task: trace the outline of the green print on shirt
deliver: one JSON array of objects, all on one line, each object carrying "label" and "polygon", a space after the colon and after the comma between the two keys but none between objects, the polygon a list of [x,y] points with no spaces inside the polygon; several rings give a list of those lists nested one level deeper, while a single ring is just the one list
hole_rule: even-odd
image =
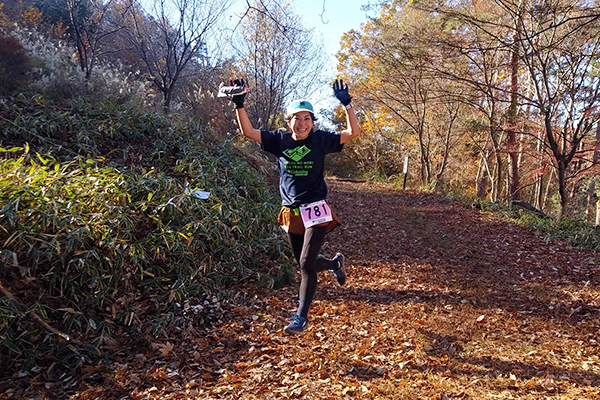
[{"label": "green print on shirt", "polygon": [[309,172],[313,167],[314,163],[313,161],[299,161],[312,151],[305,146],[301,146],[296,148],[283,151],[284,154],[293,161],[284,162],[284,166],[286,171],[291,175],[296,176],[308,176]]},{"label": "green print on shirt", "polygon": [[299,161],[312,151],[305,146],[301,146],[303,147],[298,147],[293,149],[289,149],[282,152],[287,156],[287,157],[297,162]]},{"label": "green print on shirt", "polygon": [[296,176],[308,176],[309,172],[313,167],[314,163],[313,161],[301,161],[297,162],[293,161],[289,161],[284,163],[285,170],[291,175]]}]

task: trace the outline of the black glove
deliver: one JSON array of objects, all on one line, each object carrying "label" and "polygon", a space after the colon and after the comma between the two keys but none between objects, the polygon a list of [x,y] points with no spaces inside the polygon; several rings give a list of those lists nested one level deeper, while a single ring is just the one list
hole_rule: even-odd
[{"label": "black glove", "polygon": [[348,85],[343,83],[343,80],[339,79],[340,80],[336,79],[332,86],[333,88],[334,94],[337,99],[345,106],[349,105],[351,102],[352,97],[349,94],[348,89]]},{"label": "black glove", "polygon": [[[236,95],[233,95],[230,100],[235,104],[235,109],[244,108],[244,103],[247,91],[245,91],[240,94]],[[234,79],[236,80],[231,79],[232,86],[239,86],[244,87],[244,80],[242,79]]]}]

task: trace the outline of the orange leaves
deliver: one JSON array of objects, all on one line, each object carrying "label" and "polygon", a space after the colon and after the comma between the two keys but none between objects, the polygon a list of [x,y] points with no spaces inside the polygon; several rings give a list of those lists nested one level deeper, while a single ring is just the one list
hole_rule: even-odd
[{"label": "orange leaves", "polygon": [[203,374],[202,375],[202,379],[203,379],[207,381],[212,381],[212,374],[208,372],[207,372]]},{"label": "orange leaves", "polygon": [[2,10],[5,4],[4,3],[0,3],[0,24],[3,24],[9,21],[9,19],[7,15],[2,12]]},{"label": "orange leaves", "polygon": [[307,366],[303,365],[297,365],[294,369],[294,370],[296,373],[300,373],[305,371],[309,368]]},{"label": "orange leaves", "polygon": [[239,362],[233,365],[237,369],[250,369],[256,367],[258,364],[258,362],[252,361],[242,361],[244,362]]},{"label": "orange leaves", "polygon": [[[590,261],[576,252],[553,247],[552,252],[533,236],[527,236],[519,227],[500,225],[489,219],[483,222],[479,215],[434,196],[382,191],[373,185],[335,183],[331,195],[341,214],[346,216],[344,229],[331,236],[328,246],[347,249],[352,263],[348,286],[340,288],[328,281],[322,282],[310,316],[311,328],[305,336],[285,336],[280,332],[296,303],[297,286],[290,286],[226,306],[230,320],[210,327],[198,327],[197,337],[183,339],[172,337],[158,344],[137,363],[131,363],[113,376],[123,387],[149,387],[132,400],[174,398],[182,393],[189,398],[332,399],[437,399],[538,398],[561,396],[565,400],[599,398],[600,353],[597,340],[598,319],[590,318],[576,324],[571,319],[577,307],[590,314],[597,305],[597,282],[574,284],[596,278],[583,272]],[[351,220],[356,203],[364,207],[362,221]],[[379,238],[366,244],[348,231]],[[560,265],[559,260],[570,268],[556,273],[546,266]],[[81,371],[101,374],[93,367]]]}]

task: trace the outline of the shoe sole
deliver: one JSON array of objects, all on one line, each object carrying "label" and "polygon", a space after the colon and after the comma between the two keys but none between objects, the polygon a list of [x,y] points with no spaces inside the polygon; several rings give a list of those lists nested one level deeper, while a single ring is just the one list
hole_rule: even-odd
[{"label": "shoe sole", "polygon": [[284,333],[292,335],[300,335],[305,333],[306,331],[306,329],[301,331],[288,330],[284,329]]},{"label": "shoe sole", "polygon": [[296,330],[288,329],[287,325],[283,330],[284,332],[284,333],[296,335],[302,334],[306,332],[308,328],[308,326],[301,330]]},{"label": "shoe sole", "polygon": [[344,268],[344,264],[345,258],[343,254],[337,252],[336,257],[339,255],[340,255],[341,261],[338,261],[340,266],[340,268],[339,268],[344,274],[344,282],[342,283],[340,283],[335,275],[335,271],[334,273],[334,277],[336,281],[336,283],[340,286],[345,286],[346,280],[347,280],[347,276],[346,272]]}]

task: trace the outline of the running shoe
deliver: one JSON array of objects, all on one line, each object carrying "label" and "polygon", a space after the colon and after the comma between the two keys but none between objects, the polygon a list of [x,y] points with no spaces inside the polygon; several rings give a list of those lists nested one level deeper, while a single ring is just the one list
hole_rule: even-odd
[{"label": "running shoe", "polygon": [[338,284],[341,286],[345,285],[346,281],[346,274],[343,267],[344,262],[344,258],[343,254],[339,253],[337,253],[335,257],[331,260],[338,263],[337,264],[337,268],[336,269],[332,269],[332,271]]},{"label": "running shoe", "polygon": [[284,328],[284,332],[290,334],[301,334],[307,329],[308,325],[308,319],[297,314],[291,318],[292,322]]},{"label": "running shoe", "polygon": [[226,97],[231,98],[235,96],[242,95],[250,91],[250,89],[244,86],[242,80],[241,85],[234,85],[233,82],[231,86],[226,86],[221,82],[217,96],[217,97],[221,98],[222,97]]}]

